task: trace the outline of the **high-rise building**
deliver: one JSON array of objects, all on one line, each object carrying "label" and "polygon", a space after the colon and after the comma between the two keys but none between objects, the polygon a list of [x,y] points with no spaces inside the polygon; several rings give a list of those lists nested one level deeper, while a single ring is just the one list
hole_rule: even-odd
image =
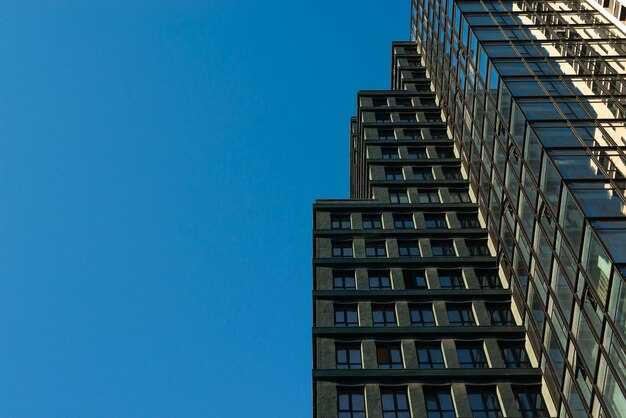
[{"label": "high-rise building", "polygon": [[626,140],[626,37],[621,24],[594,0],[512,1],[411,0],[411,41],[393,43],[391,91],[359,91],[357,115],[350,123],[350,200],[319,200],[314,204],[313,321],[313,406],[315,418],[518,417],[626,417]]}]

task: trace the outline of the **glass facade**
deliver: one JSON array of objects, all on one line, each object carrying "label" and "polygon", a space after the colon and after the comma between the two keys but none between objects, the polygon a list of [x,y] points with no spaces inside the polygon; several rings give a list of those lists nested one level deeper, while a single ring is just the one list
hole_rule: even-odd
[{"label": "glass facade", "polygon": [[626,145],[626,35],[600,11],[585,1],[485,1],[413,0],[411,31],[422,60],[470,186],[470,192],[498,256],[499,265],[511,287],[515,309],[521,314],[529,342],[542,370],[544,381],[559,416],[621,416],[626,407],[625,341],[626,197]]}]

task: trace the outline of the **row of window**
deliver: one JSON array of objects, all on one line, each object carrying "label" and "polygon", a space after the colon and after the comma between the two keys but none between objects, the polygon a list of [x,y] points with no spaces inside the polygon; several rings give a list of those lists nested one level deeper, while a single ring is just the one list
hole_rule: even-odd
[{"label": "row of window", "polygon": [[[461,269],[437,269],[439,289],[463,289],[467,288]],[[392,282],[389,270],[367,270],[368,280],[370,290],[392,290]],[[355,270],[337,270],[333,272],[333,290],[356,290]],[[500,287],[497,277],[497,273],[493,270],[481,271],[477,269],[477,275],[479,287],[483,289]],[[405,277],[409,282],[410,289],[421,288],[427,289],[425,273],[424,270],[405,273]],[[407,283],[405,280],[405,288],[407,288]]]},{"label": "row of window", "polygon": [[[402,107],[425,106],[436,106],[435,97],[397,97],[393,98],[381,97],[373,97],[370,99],[373,107],[384,107],[393,106]],[[367,106],[367,103],[362,103],[361,106]],[[392,99],[391,101],[388,99]]]},{"label": "row of window", "polygon": [[[474,386],[466,385],[467,399],[473,417],[504,417],[495,386]],[[423,390],[425,403],[426,418],[455,418],[460,416],[454,407],[460,400],[453,401],[451,386],[424,386]],[[380,392],[383,418],[409,418],[413,417],[409,403],[407,387],[381,387]],[[514,386],[513,391],[519,412],[519,416],[538,418],[549,416],[539,388],[534,386]],[[365,399],[364,388],[340,388],[337,393],[338,409],[338,418],[367,418],[367,413]]]},{"label": "row of window", "polygon": [[[441,341],[415,341],[415,348],[419,369],[440,369],[449,368],[450,359],[446,359]],[[486,356],[483,342],[454,341],[455,347],[456,359],[460,368],[489,368],[490,364]],[[401,369],[406,368],[403,356],[401,342],[375,342],[377,369]],[[498,341],[498,347],[505,368],[528,368],[532,366],[524,345],[524,341]],[[335,365],[336,369],[363,369],[362,343],[335,343],[336,361]]]},{"label": "row of window", "polygon": [[[452,159],[456,157],[452,146],[438,146],[434,148],[435,154],[428,151],[426,147],[408,147],[406,157],[408,159],[426,159],[431,158]],[[398,147],[381,147],[381,158],[384,160],[398,160],[402,158]]]},{"label": "row of window", "polygon": [[[449,326],[477,326],[471,302],[446,302],[446,311]],[[410,316],[411,326],[438,326],[434,313],[432,302],[424,302],[422,303],[412,303],[408,305]],[[515,326],[516,322],[510,309],[510,303],[489,302],[485,304],[491,326]],[[398,327],[395,304],[391,303],[371,304],[372,318],[372,324],[376,327]],[[334,327],[359,327],[359,316],[358,303],[350,304],[334,304]]]},{"label": "row of window", "polygon": [[[408,170],[405,172],[414,180],[433,180],[437,179],[433,173],[433,167],[412,167],[409,174]],[[387,167],[385,170],[385,179],[390,181],[407,180],[407,176],[401,167]],[[461,172],[459,166],[445,166],[441,168],[445,180],[458,180],[462,179]]]},{"label": "row of window", "polygon": [[[414,229],[416,225],[414,213],[392,213],[393,225],[395,229]],[[445,213],[423,213],[426,228],[431,229],[448,228],[447,218]],[[362,214],[362,228],[367,230],[374,229],[374,230],[383,229],[382,217],[381,214]],[[331,229],[352,229],[352,220],[350,214],[333,214],[331,217]],[[457,216],[461,228],[481,228],[476,213],[458,213]]]},{"label": "row of window", "polygon": [[[433,123],[442,122],[441,114],[440,111],[426,111],[422,112],[374,112],[374,119],[376,123],[406,123],[429,122]],[[363,117],[363,122],[368,123],[370,114],[368,112],[364,112]],[[424,116],[420,118],[420,114]]]},{"label": "row of window", "polygon": [[[424,238],[421,240],[429,240],[432,256],[452,257],[457,256],[457,252],[454,243],[453,239],[430,239]],[[412,239],[408,240],[397,240],[398,254],[401,257],[419,257],[423,255],[420,249],[420,239]],[[353,240],[332,240],[332,257],[350,258],[354,257]],[[387,257],[388,255],[386,240],[365,240],[365,257]],[[466,239],[465,244],[467,248],[469,256],[489,256],[490,254],[486,239]]]},{"label": "row of window", "polygon": [[[467,287],[461,269],[437,269],[439,286],[443,289],[463,289]],[[392,282],[389,270],[367,270],[368,280],[370,290],[392,290]],[[354,270],[333,270],[333,290],[356,290],[357,288]],[[403,270],[402,274],[405,289],[427,289],[428,287],[425,270]],[[479,289],[488,289],[501,288],[496,269],[474,269],[477,280]]]},{"label": "row of window", "polygon": [[[391,129],[377,129],[372,131],[370,130],[366,131],[366,140],[391,141],[398,139],[409,140],[449,140],[446,129],[436,128],[429,128],[430,135],[426,136],[423,130],[419,129],[401,128]],[[400,132],[401,131],[402,135],[400,138]]]},{"label": "row of window", "polygon": [[396,204],[423,203],[472,203],[467,188],[458,189],[454,188],[448,188],[448,197],[445,202],[440,198],[439,188],[418,188],[416,191],[417,196],[413,202],[409,196],[408,189],[389,189],[388,194],[389,202]]}]

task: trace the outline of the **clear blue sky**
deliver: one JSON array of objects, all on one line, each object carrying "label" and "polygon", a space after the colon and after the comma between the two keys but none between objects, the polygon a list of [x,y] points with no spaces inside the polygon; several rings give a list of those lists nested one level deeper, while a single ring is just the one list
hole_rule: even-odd
[{"label": "clear blue sky", "polygon": [[160,0],[46,1],[7,0],[0,3],[0,303],[0,417],[307,417],[311,415],[311,205],[316,198],[348,197],[348,122],[356,107],[356,90],[389,88],[390,41],[409,39],[409,0],[350,1]]}]

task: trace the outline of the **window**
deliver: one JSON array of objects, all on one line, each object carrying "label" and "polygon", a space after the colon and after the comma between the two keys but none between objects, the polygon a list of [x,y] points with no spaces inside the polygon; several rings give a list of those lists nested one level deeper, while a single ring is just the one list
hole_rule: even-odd
[{"label": "window", "polygon": [[445,214],[436,213],[434,214],[424,214],[426,228],[430,229],[447,228],[447,223]]},{"label": "window", "polygon": [[503,359],[506,367],[509,368],[527,368],[532,367],[527,353],[523,341],[515,342],[517,341],[504,341],[499,344]]},{"label": "window", "polygon": [[333,290],[356,290],[356,285],[354,271],[333,271]]},{"label": "window", "polygon": [[431,180],[433,179],[432,168],[430,167],[413,167],[413,176],[414,180]]},{"label": "window", "polygon": [[397,325],[396,321],[395,312],[395,308],[393,304],[387,305],[372,305],[372,317],[374,326],[388,327]]},{"label": "window", "polygon": [[456,346],[457,348],[457,355],[461,368],[487,368],[488,366],[482,343],[467,343],[457,342]]},{"label": "window", "polygon": [[399,155],[398,150],[399,149],[390,147],[388,148],[386,147],[381,149],[382,158],[385,160],[395,160],[399,159]]},{"label": "window", "polygon": [[346,215],[343,214],[339,215],[331,215],[331,228],[334,229],[349,229],[351,228],[351,224],[350,215],[344,214]]},{"label": "window", "polygon": [[436,151],[439,158],[455,158],[454,152],[452,147],[436,147]]},{"label": "window", "polygon": [[427,285],[425,275],[425,270],[403,270],[403,273],[405,289],[426,289]]},{"label": "window", "polygon": [[362,223],[363,229],[382,229],[381,215],[380,214],[376,214],[368,215],[364,214],[363,216],[362,214]]},{"label": "window", "polygon": [[490,319],[491,325],[498,326],[512,326],[516,325],[515,320],[512,313],[510,309],[510,304],[506,303],[487,303],[486,306]]},{"label": "window", "polygon": [[338,401],[338,418],[366,418],[365,400],[364,396],[363,389],[355,389],[352,388],[348,389],[338,389],[337,397]]},{"label": "window", "polygon": [[420,203],[439,203],[440,201],[439,195],[438,193],[438,189],[418,189],[418,198]]},{"label": "window", "polygon": [[449,189],[449,191],[450,197],[452,202],[457,203],[471,203],[471,199],[470,198],[467,190],[465,189]]},{"label": "window", "polygon": [[455,256],[456,254],[454,249],[454,245],[452,240],[431,240],[431,247],[433,256]]},{"label": "window", "polygon": [[438,270],[439,279],[440,287],[443,289],[464,289],[465,287],[463,278],[461,270]]},{"label": "window", "polygon": [[335,327],[354,327],[359,325],[358,316],[358,309],[356,304],[352,305],[335,305],[334,309],[335,313]]},{"label": "window", "polygon": [[353,252],[352,241],[332,241],[332,257],[353,257]]},{"label": "window", "polygon": [[382,112],[376,112],[375,115],[375,121],[378,123],[386,123],[391,122],[391,115],[390,113]]},{"label": "window", "polygon": [[549,417],[549,414],[539,388],[537,387],[519,386],[521,387],[513,387],[513,391],[518,405],[518,408],[522,417],[530,417],[534,418],[545,417]]},{"label": "window", "polygon": [[378,368],[385,369],[399,369],[403,368],[403,363],[401,349],[400,344],[396,343],[376,343],[376,348],[377,360]]},{"label": "window", "polygon": [[497,270],[480,270],[476,269],[475,272],[480,288],[482,289],[501,288],[500,281],[499,283]]},{"label": "window", "polygon": [[381,140],[395,140],[395,133],[393,129],[379,129],[378,132],[378,139]]},{"label": "window", "polygon": [[450,326],[467,326],[475,324],[472,309],[471,303],[448,303],[446,306],[447,310],[448,318]]},{"label": "window", "polygon": [[491,387],[468,387],[467,393],[472,413],[472,417],[480,418],[503,417],[496,394],[495,388]]},{"label": "window", "polygon": [[360,344],[341,344],[336,346],[336,369],[362,369],[361,358],[361,349]]},{"label": "window", "polygon": [[450,388],[444,388],[438,387],[436,388],[424,388],[424,393],[426,404],[426,418],[456,418],[456,415],[451,395]]},{"label": "window", "polygon": [[381,271],[368,271],[368,275],[369,287],[372,290],[387,290],[391,289],[391,282],[389,272],[390,271],[385,270]]},{"label": "window", "polygon": [[445,179],[450,180],[457,180],[462,179],[461,173],[459,168],[457,167],[443,167],[442,169]]},{"label": "window", "polygon": [[417,122],[416,114],[414,113],[408,113],[402,112],[404,113],[399,113],[399,121],[404,122]]},{"label": "window", "polygon": [[386,256],[386,252],[385,241],[365,241],[365,249],[366,257],[382,257]]},{"label": "window", "polygon": [[488,256],[490,255],[487,243],[487,240],[465,240],[466,245],[470,256]]},{"label": "window", "polygon": [[427,154],[426,149],[425,147],[420,147],[418,148],[408,148],[408,158],[411,159],[424,159],[428,158]]},{"label": "window", "polygon": [[385,174],[386,180],[394,181],[397,180],[404,180],[404,176],[401,168],[386,168],[385,170]]},{"label": "window", "polygon": [[439,342],[435,343],[418,342],[416,344],[419,368],[428,369],[434,369],[445,368],[442,350],[441,349],[441,345]]},{"label": "window", "polygon": [[[433,139],[439,140],[448,139],[447,133],[446,129],[432,129],[431,127],[430,132],[432,140]],[[435,104],[434,100],[433,99],[432,103],[433,107]]]},{"label": "window", "polygon": [[406,189],[395,189],[393,190],[389,190],[389,193],[390,203],[409,203],[409,201]]},{"label": "window", "polygon": [[420,257],[419,244],[418,240],[404,240],[402,241],[398,241],[398,249],[400,257]]},{"label": "window", "polygon": [[462,228],[480,228],[480,224],[479,222],[476,214],[458,214],[457,216]]},{"label": "window", "polygon": [[388,105],[387,98],[372,98],[372,102],[373,106],[378,107],[384,107]]},{"label": "window", "polygon": [[426,121],[431,122],[442,122],[441,115],[439,112],[424,112],[424,115],[426,119]]},{"label": "window", "polygon": [[411,321],[411,326],[434,326],[436,325],[431,303],[421,303],[417,304],[413,304],[409,306]]},{"label": "window", "polygon": [[420,130],[410,129],[404,129],[403,131],[404,135],[404,139],[414,140],[418,140],[422,139],[421,132]]},{"label": "window", "polygon": [[381,395],[383,418],[411,418],[410,411],[407,398],[406,389],[401,390],[395,389],[381,389]]},{"label": "window", "polygon": [[396,106],[408,107],[412,107],[413,106],[412,99],[410,98],[396,98],[395,103],[396,101]]},{"label": "window", "polygon": [[397,229],[413,229],[414,227],[413,217],[412,214],[395,214],[393,215],[394,223],[394,227]]}]

